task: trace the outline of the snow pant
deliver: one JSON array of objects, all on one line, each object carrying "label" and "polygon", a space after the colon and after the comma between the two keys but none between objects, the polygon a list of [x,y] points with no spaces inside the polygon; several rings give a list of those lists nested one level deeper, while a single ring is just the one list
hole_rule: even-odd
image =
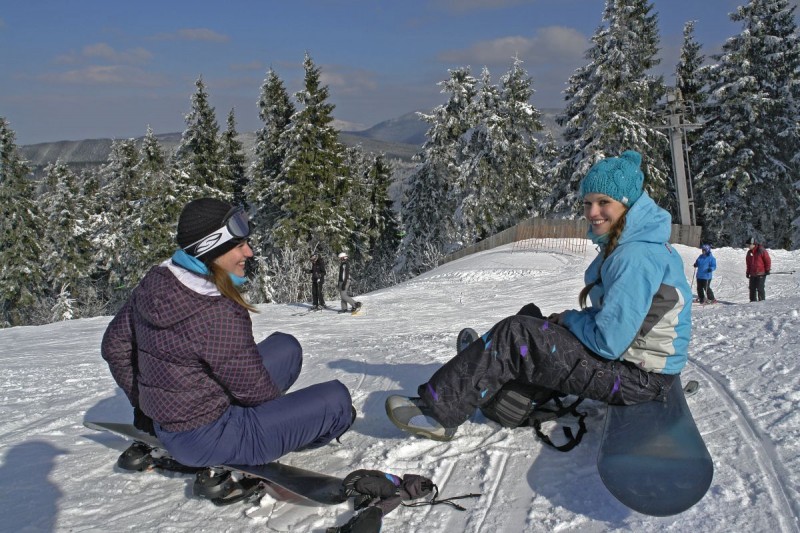
[{"label": "snow pant", "polygon": [[752,302],[765,300],[765,285],[766,275],[761,275],[759,276],[751,276],[749,279],[749,300]]},{"label": "snow pant", "polygon": [[706,301],[712,301],[716,299],[710,285],[711,279],[702,279],[698,278],[697,281],[698,301],[702,303]]},{"label": "snow pant", "polygon": [[[195,429],[179,432],[165,432],[156,423],[156,433],[169,452],[182,464],[192,466],[211,466],[225,464],[265,464],[295,450],[321,446],[344,433],[353,422],[352,402],[348,389],[336,379],[288,393],[256,406],[231,405],[218,420]],[[285,393],[299,376],[302,363],[302,349],[298,341],[291,335],[276,332],[257,345],[266,367],[275,384]]]},{"label": "snow pant", "polygon": [[348,310],[348,303],[351,308],[355,308],[356,302],[348,293],[350,285],[350,281],[349,280],[343,284],[340,283],[338,286],[340,292],[341,304],[341,310]]},{"label": "snow pant", "polygon": [[324,284],[324,278],[320,278],[319,280],[312,280],[312,306],[318,306],[325,307],[324,290],[323,286]]},{"label": "snow pant", "polygon": [[446,427],[456,427],[468,419],[477,408],[489,403],[495,394],[507,383],[515,381],[603,402],[626,405],[653,400],[665,400],[675,376],[648,372],[623,361],[606,359],[591,352],[568,330],[545,319],[516,315],[503,320],[444,365],[425,383],[419,386],[418,394],[432,410],[436,418]]}]

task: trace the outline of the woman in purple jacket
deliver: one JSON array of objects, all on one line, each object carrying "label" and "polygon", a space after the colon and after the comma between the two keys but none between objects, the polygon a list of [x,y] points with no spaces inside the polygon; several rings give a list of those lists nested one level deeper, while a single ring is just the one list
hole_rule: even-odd
[{"label": "woman in purple jacket", "polygon": [[236,289],[245,281],[244,262],[254,255],[247,241],[250,232],[249,221],[244,211],[218,199],[204,198],[187,203],[179,217],[177,234],[178,250],[171,258],[150,270],[109,325],[100,347],[114,378],[133,406],[135,423],[142,430],[151,428],[174,458],[187,466],[208,466],[224,464],[264,464],[294,450],[324,445],[348,430],[355,417],[349,390],[337,380],[286,393],[299,375],[302,363],[302,347],[292,335],[276,332],[257,344],[254,340],[249,312],[256,311]]}]

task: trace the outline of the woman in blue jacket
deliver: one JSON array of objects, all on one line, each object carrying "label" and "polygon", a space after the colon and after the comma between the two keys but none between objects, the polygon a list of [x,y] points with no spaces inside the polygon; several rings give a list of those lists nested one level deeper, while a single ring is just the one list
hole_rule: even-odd
[{"label": "woman in blue jacket", "polygon": [[716,269],[716,261],[711,252],[711,247],[708,243],[701,246],[702,253],[693,264],[696,270],[698,299],[698,303],[703,304],[707,302],[712,303],[716,302],[715,296],[710,286],[713,274]]},{"label": "woman in blue jacket", "polygon": [[674,380],[686,363],[691,329],[691,293],[679,254],[668,244],[672,218],[644,192],[640,153],[626,150],[620,157],[603,159],[592,167],[579,187],[589,228],[588,236],[601,250],[584,274],[586,285],[579,297],[580,308],[542,317],[535,305],[527,305],[519,314],[505,319],[457,355],[417,388],[419,397],[390,396],[385,404],[390,421],[405,431],[438,440],[452,440],[458,426],[469,418],[477,407],[485,406],[508,383],[514,381],[615,404],[633,404],[655,399],[663,401]]}]

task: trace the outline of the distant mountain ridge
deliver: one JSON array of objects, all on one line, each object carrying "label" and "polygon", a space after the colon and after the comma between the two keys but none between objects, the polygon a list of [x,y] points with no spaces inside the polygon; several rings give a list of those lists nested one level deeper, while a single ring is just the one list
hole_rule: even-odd
[{"label": "distant mountain ridge", "polygon": [[[420,151],[425,141],[429,124],[423,121],[415,111],[396,118],[381,122],[368,129],[359,131],[339,131],[339,141],[350,147],[359,145],[366,153],[382,153],[388,158],[410,162],[413,156]],[[35,175],[40,175],[46,166],[59,160],[77,169],[95,166],[106,162],[113,142],[110,138],[75,140],[24,145],[19,148],[23,158],[28,161]],[[541,110],[543,123],[546,131],[550,131],[557,140],[560,136],[560,128],[555,121],[556,116],[561,110],[547,109]],[[180,142],[182,134],[178,132],[155,135],[166,152],[174,152]],[[240,133],[238,138],[243,145],[243,149],[248,161],[252,160],[256,134],[252,132]],[[136,141],[141,142],[141,136]]]}]

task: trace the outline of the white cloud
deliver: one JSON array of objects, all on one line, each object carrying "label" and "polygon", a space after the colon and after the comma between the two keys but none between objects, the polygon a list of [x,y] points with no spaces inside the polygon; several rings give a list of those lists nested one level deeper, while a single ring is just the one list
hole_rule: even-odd
[{"label": "white cloud", "polygon": [[162,76],[148,72],[138,67],[120,66],[121,65],[103,66],[94,65],[58,73],[50,73],[39,76],[40,80],[53,83],[96,85],[124,85],[146,87],[155,87],[163,85],[165,80]]},{"label": "white cloud", "polygon": [[56,58],[56,62],[62,64],[76,64],[86,62],[90,60],[102,59],[112,63],[131,64],[142,64],[148,62],[152,59],[152,54],[146,49],[139,47],[122,51],[118,51],[106,43],[96,43],[90,45],[84,46],[80,52],[71,52],[61,55]]},{"label": "white cloud", "polygon": [[157,34],[151,38],[155,40],[174,40],[195,41],[218,42],[227,42],[231,39],[227,35],[221,34],[213,30],[205,28],[184,28],[174,32]]},{"label": "white cloud", "polygon": [[575,29],[561,26],[550,26],[539,29],[533,37],[511,36],[476,43],[468,49],[447,51],[440,54],[438,58],[444,62],[475,66],[510,65],[513,57],[518,57],[524,61],[527,68],[535,65],[558,64],[566,62],[573,62],[582,58],[590,43],[584,35]]}]

